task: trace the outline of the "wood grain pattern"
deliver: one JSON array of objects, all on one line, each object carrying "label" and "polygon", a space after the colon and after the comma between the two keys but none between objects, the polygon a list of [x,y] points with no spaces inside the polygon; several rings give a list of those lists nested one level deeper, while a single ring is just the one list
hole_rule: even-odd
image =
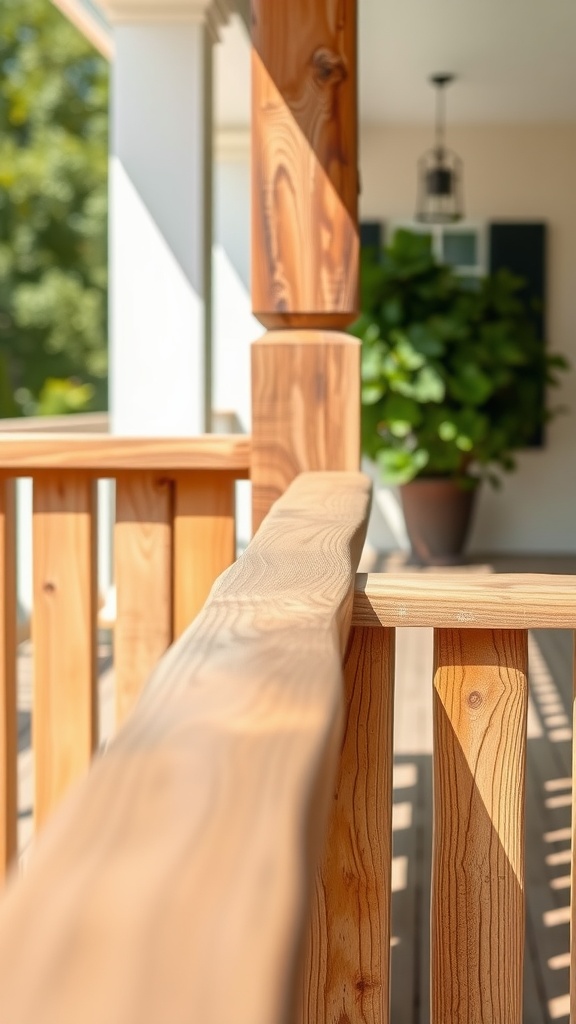
[{"label": "wood grain pattern", "polygon": [[17,634],[15,494],[14,481],[0,477],[0,887],[7,871],[17,852],[17,718],[16,695],[16,646]]},{"label": "wood grain pattern", "polygon": [[477,629],[576,628],[576,577],[532,574],[497,575],[425,574],[385,574],[361,574],[357,576],[354,609],[354,624],[365,626],[423,626],[440,628]]},{"label": "wood grain pattern", "polygon": [[300,478],[275,508],[245,554],[219,580],[205,609],[160,664],[132,717],[61,810],[32,853],[25,878],[15,881],[0,905],[0,984],[3,1017],[12,1024],[103,1024],[181,1024],[191,1020],[207,1024],[289,1024],[309,891],[322,847],[329,806],[333,796],[343,716],[342,659],[349,631],[354,573],[362,549],[369,507],[369,482],[358,474],[316,474]]},{"label": "wood grain pattern", "polygon": [[319,871],[312,909],[300,1021],[312,1023],[340,1024],[344,1021],[372,1024],[388,1024],[390,999],[389,984],[390,946],[394,662],[394,630],[353,629],[345,665],[346,725],[323,862]]},{"label": "wood grain pattern", "polygon": [[252,461],[253,525],[256,529],[273,504],[299,472],[319,470],[358,470],[360,457],[360,347],[355,338],[330,332],[301,331],[297,332],[272,332],[252,345],[252,384],[253,406]]},{"label": "wood grain pattern", "polygon": [[524,811],[527,699],[527,633],[522,631],[438,630],[435,635],[434,721],[434,836],[432,906],[432,1018],[433,1024],[505,1021],[509,1024],[521,1024],[524,939]]},{"label": "wood grain pattern", "polygon": [[250,438],[242,435],[207,435],[195,438],[122,438],[105,434],[73,435],[68,433],[37,436],[22,432],[0,435],[0,468],[15,476],[29,476],[42,470],[61,469],[88,471],[100,476],[112,476],[123,471],[139,469],[166,473],[193,470],[220,470],[234,472],[237,479],[248,477],[250,464]]},{"label": "wood grain pattern", "polygon": [[41,825],[59,802],[69,787],[86,770],[94,750],[96,739],[95,683],[96,673],[96,498],[94,481],[79,474],[61,471],[46,474],[33,482],[33,573],[34,585],[32,627],[34,678],[33,743],[35,758],[35,823]]},{"label": "wood grain pattern", "polygon": [[124,721],[132,709],[144,686],[146,680],[172,641],[172,486],[165,477],[150,473],[129,473],[118,478],[116,493],[116,520],[114,534],[114,555],[117,598],[117,614],[114,639],[117,726]]},{"label": "wood grain pattern", "polygon": [[356,44],[356,0],[273,0],[252,0],[252,183],[252,289],[254,314],[268,327],[283,326],[333,328],[346,325],[357,316],[358,258],[357,202],[358,198]]},{"label": "wood grain pattern", "polygon": [[[572,814],[571,829],[572,833],[571,846],[571,891],[570,948],[570,1021],[576,1021],[576,742],[573,742],[572,751]],[[573,737],[576,736],[576,633],[574,631],[572,649],[573,705],[572,717],[573,731]]]},{"label": "wood grain pattern", "polygon": [[176,479],[174,506],[174,638],[179,637],[202,608],[217,577],[231,565],[236,556],[235,513],[235,478],[232,474],[196,472]]}]

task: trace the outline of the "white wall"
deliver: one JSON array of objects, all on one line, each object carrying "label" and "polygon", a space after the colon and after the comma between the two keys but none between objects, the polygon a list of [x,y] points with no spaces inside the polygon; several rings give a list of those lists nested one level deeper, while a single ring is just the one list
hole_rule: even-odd
[{"label": "white wall", "polygon": [[[552,393],[554,404],[568,404],[571,413],[560,417],[548,427],[546,448],[521,453],[518,472],[507,477],[502,492],[483,491],[469,549],[478,552],[574,552],[576,548],[574,513],[576,506],[575,436],[576,410],[576,124],[569,124],[549,125],[449,127],[449,143],[463,159],[466,214],[472,220],[542,220],[548,223],[548,341],[550,349],[567,355],[575,367],[560,390]],[[414,216],[417,159],[430,144],[431,126],[407,126],[365,127],[361,133],[362,217],[369,219],[399,219]],[[380,515],[372,536],[383,547],[395,547],[399,531],[387,528],[385,513]]]},{"label": "white wall", "polygon": [[214,195],[215,210],[214,223],[213,278],[214,309],[213,320],[213,407],[219,411],[232,410],[236,412],[244,430],[251,430],[250,367],[250,346],[252,341],[262,335],[264,329],[251,314],[250,273],[250,171],[247,147],[243,146],[238,152],[219,154],[215,162]]},{"label": "white wall", "polygon": [[[244,133],[238,146],[228,145],[223,151],[217,151],[214,170],[214,217],[213,294],[214,298],[212,367],[213,375],[213,407],[217,412],[231,411],[235,413],[242,431],[251,432],[250,346],[251,342],[263,334],[263,328],[251,313],[250,276],[250,170],[248,152],[248,137]],[[237,533],[240,546],[244,546],[251,537],[251,505],[250,484],[240,481],[237,485]]]}]

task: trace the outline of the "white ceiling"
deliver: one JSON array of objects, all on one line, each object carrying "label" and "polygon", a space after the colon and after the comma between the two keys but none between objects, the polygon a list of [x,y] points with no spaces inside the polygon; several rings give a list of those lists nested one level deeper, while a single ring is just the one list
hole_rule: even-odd
[{"label": "white ceiling", "polygon": [[[433,114],[433,96],[427,81],[429,74],[440,71],[453,71],[459,79],[450,89],[448,112],[449,122],[530,122],[576,120],[576,0],[359,0],[359,59],[361,120],[369,124],[388,121],[429,122]],[[237,18],[224,32],[216,54],[216,119],[220,125],[239,126],[249,122],[249,50],[246,29]]]}]

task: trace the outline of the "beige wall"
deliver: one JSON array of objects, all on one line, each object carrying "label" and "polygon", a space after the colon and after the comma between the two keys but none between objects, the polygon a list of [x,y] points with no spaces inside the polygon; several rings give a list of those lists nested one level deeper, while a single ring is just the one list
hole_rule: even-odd
[{"label": "beige wall", "polygon": [[[553,394],[554,402],[569,405],[571,412],[549,425],[545,449],[521,453],[518,472],[507,476],[502,492],[493,493],[486,487],[482,495],[470,547],[476,551],[576,552],[576,124],[560,125],[449,127],[449,143],[463,159],[466,214],[471,221],[502,219],[541,220],[548,224],[548,337],[550,349],[566,354],[575,366],[562,389]],[[361,135],[362,217],[366,219],[399,219],[413,216],[416,193],[416,162],[431,142],[431,126],[396,126],[365,128]],[[384,546],[393,545],[392,534],[381,520],[378,539]]]}]

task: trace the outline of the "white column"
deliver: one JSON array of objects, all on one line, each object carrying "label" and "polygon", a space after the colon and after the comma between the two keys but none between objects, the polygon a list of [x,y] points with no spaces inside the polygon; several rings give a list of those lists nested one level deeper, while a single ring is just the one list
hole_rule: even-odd
[{"label": "white column", "polygon": [[165,0],[101,0],[100,5],[114,27],[114,55],[111,121],[110,230],[110,406],[113,433],[128,435],[194,435],[206,431],[210,412],[210,339],[212,208],[212,48],[216,25],[225,16],[223,0],[178,0],[167,5]]}]

